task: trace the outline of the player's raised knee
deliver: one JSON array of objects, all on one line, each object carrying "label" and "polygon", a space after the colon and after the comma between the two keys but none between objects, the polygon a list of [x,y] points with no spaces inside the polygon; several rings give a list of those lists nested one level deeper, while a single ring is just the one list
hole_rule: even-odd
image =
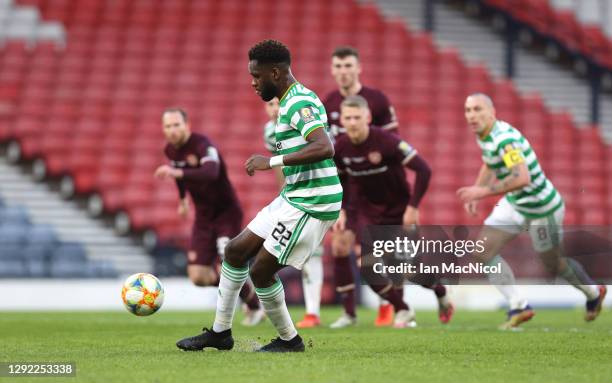
[{"label": "player's raised knee", "polygon": [[234,238],[227,243],[224,249],[224,261],[228,262],[232,266],[236,267],[240,267],[246,262],[242,259],[243,255],[239,249],[238,242],[236,238]]}]

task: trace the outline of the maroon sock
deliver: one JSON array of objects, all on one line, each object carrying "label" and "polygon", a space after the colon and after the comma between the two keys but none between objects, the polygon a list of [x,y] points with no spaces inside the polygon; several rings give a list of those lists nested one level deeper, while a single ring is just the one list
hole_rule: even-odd
[{"label": "maroon sock", "polygon": [[403,299],[404,293],[404,286],[396,286],[394,285],[393,289],[395,290],[397,295]]},{"label": "maroon sock", "polygon": [[445,296],[447,292],[445,286],[439,283],[437,283],[433,285],[420,285],[423,287],[433,290],[437,298],[440,298]]},{"label": "maroon sock", "polygon": [[437,298],[440,298],[445,296],[447,292],[445,286],[439,283],[435,285],[434,284],[433,289],[435,294]]},{"label": "maroon sock", "polygon": [[[401,310],[408,310],[409,308],[407,304],[403,300],[403,296],[394,287],[389,288],[389,285],[376,285],[374,286],[370,286],[380,297],[390,302],[393,305],[395,313]],[[387,291],[380,293],[385,290]]]},{"label": "maroon sock", "polygon": [[354,279],[352,271],[350,257],[334,257],[334,278],[336,286],[336,291],[340,294],[340,298],[346,313],[352,317],[356,316],[355,307],[356,309]]},{"label": "maroon sock", "polygon": [[241,299],[247,306],[251,310],[258,310],[260,307],[260,303],[254,290],[254,289],[249,280],[247,280],[244,284],[242,288],[239,293]]},{"label": "maroon sock", "polygon": [[354,287],[348,290],[347,290],[340,293],[340,298],[342,302],[344,309],[345,313],[353,318],[357,317],[356,316],[356,309],[355,292]]}]

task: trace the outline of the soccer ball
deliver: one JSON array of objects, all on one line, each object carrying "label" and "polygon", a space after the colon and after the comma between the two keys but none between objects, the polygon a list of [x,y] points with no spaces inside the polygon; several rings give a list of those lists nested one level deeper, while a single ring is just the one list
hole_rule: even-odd
[{"label": "soccer ball", "polygon": [[138,316],[147,316],[152,314],[159,310],[163,303],[164,297],[164,290],[162,285],[158,278],[150,274],[144,273],[138,273],[132,275],[127,278],[123,285],[121,295],[124,305],[128,311]]}]

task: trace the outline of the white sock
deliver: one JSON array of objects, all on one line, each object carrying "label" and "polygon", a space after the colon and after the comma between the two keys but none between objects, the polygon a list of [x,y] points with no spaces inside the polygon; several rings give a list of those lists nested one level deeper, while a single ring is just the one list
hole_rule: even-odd
[{"label": "white sock", "polygon": [[[448,292],[447,294],[441,297],[437,297],[437,299],[439,306],[444,307],[448,306],[448,305],[450,302],[448,296]],[[448,288],[447,289],[448,291]]]},{"label": "white sock", "polygon": [[510,305],[510,309],[523,309],[527,304],[527,300],[521,296],[516,288],[515,278],[512,269],[500,255],[497,255],[489,261],[487,265],[495,265],[500,264],[501,273],[491,273],[487,274],[490,283],[494,285],[506,299]]},{"label": "white sock", "polygon": [[320,307],[321,291],[323,280],[323,268],[321,256],[313,256],[304,264],[302,271],[302,281],[306,311],[307,314],[312,314],[318,316],[320,315]]},{"label": "white sock", "polygon": [[578,262],[571,258],[565,258],[568,266],[563,272],[558,274],[573,286],[585,294],[588,300],[596,299],[599,295],[599,292],[593,280],[588,275],[581,265]]},{"label": "white sock", "polygon": [[217,305],[215,319],[213,325],[213,331],[218,332],[229,330],[232,326],[233,318],[240,291],[242,287],[247,279],[249,274],[249,267],[235,268],[224,262],[222,264],[218,292]]},{"label": "white sock", "polygon": [[278,332],[281,339],[286,340],[292,339],[297,335],[297,331],[294,326],[285,303],[285,295],[282,283],[279,279],[271,286],[267,288],[256,288],[256,292],[266,314]]}]

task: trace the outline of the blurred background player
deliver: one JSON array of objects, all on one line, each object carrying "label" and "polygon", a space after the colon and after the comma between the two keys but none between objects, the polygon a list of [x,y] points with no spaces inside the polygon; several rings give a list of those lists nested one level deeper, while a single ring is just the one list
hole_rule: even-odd
[{"label": "blurred background player", "polygon": [[474,185],[460,188],[457,193],[469,214],[475,215],[478,201],[488,196],[503,195],[485,222],[479,239],[487,238],[485,252],[475,254],[481,261],[502,266],[502,274],[489,274],[489,279],[499,290],[509,302],[508,320],[502,327],[513,328],[534,317],[534,312],[525,299],[517,291],[512,270],[499,254],[503,247],[523,231],[528,231],[534,248],[538,253],[546,268],[554,275],[560,276],[587,296],[585,321],[592,321],[597,317],[606,294],[606,286],[597,287],[578,262],[562,256],[561,249],[562,227],[565,209],[562,197],[545,175],[530,144],[519,131],[506,122],[496,119],[495,107],[490,97],[480,92],[467,97],[465,104],[465,116],[468,126],[477,137],[477,142],[482,151],[483,164]]},{"label": "blurred background player", "polygon": [[[163,132],[168,143],[163,151],[172,164],[159,166],[155,172],[155,177],[162,179],[172,179],[176,181],[180,199],[178,213],[182,217],[187,218],[189,210],[188,191],[195,205],[195,222],[193,228],[190,249],[187,253],[188,262],[187,273],[192,283],[197,286],[218,286],[220,277],[218,269],[219,262],[228,241],[239,233],[242,219],[242,210],[228,177],[224,162],[217,150],[206,136],[192,132],[186,111],[176,108],[164,110],[162,117]],[[247,306],[246,315],[242,325],[253,326],[262,321],[264,314],[251,283],[245,283],[239,295]]]},{"label": "blurred background player", "polygon": [[362,85],[360,80],[360,76],[362,69],[359,59],[359,52],[354,48],[346,46],[342,46],[335,49],[332,54],[331,65],[331,73],[339,88],[331,92],[325,98],[324,103],[328,116],[328,122],[332,133],[334,137],[346,133],[340,122],[340,105],[345,98],[352,95],[358,95],[364,97],[367,101],[371,112],[372,120],[371,125],[379,128],[397,133],[398,124],[394,109],[386,95],[382,91]]},{"label": "blurred background player", "polygon": [[[341,121],[346,134],[338,137],[335,147],[336,153],[334,157],[340,173],[345,175],[342,179],[345,195],[340,216],[333,228],[337,245],[338,259],[345,261],[347,269],[351,271],[348,254],[353,248],[363,229],[369,225],[392,225],[410,227],[419,223],[418,206],[427,189],[431,175],[430,168],[413,147],[395,135],[381,129],[369,128],[371,117],[366,99],[360,96],[349,96],[341,103]],[[412,327],[416,324],[414,313],[403,300],[403,290],[394,289],[392,282],[389,278],[386,285],[369,285],[379,296],[391,302],[395,311],[394,328]],[[343,291],[344,314],[332,324],[331,328],[342,328],[356,323],[354,290]],[[443,323],[448,323],[453,313],[453,308],[446,295],[446,288],[438,282],[427,287],[433,289],[438,298],[440,319]],[[404,167],[408,167],[416,173],[415,187],[412,194],[406,178]],[[342,285],[354,285],[353,272],[340,275]]]},{"label": "blurred background player", "polygon": [[[358,95],[363,97],[367,100],[371,117],[371,125],[397,134],[398,124],[394,109],[386,95],[382,91],[362,85],[360,78],[362,69],[358,52],[355,48],[347,46],[341,46],[336,48],[332,54],[331,63],[331,73],[337,84],[338,88],[327,95],[324,101],[328,116],[328,121],[332,133],[335,138],[345,134],[345,129],[340,122],[340,105],[345,98],[352,95]],[[337,292],[341,295],[341,299],[346,299],[346,293],[354,296],[355,284],[339,284],[343,279],[342,275],[347,275],[353,271],[347,266],[347,260],[339,259],[336,247],[338,242],[332,238],[332,255],[334,259],[334,273]],[[393,323],[393,306],[383,300],[380,305],[375,325],[380,326],[387,326]],[[397,282],[395,288],[403,292],[403,282]]]},{"label": "blurred background player", "polygon": [[[327,116],[323,105],[315,93],[305,87],[296,80],[291,72],[291,56],[287,47],[278,41],[264,40],[249,49],[249,70],[255,92],[266,102],[278,97],[280,106],[278,121],[275,132],[277,155],[272,157],[253,155],[244,163],[247,174],[252,177],[256,171],[269,170],[275,167],[282,167],[286,182],[280,195],[260,211],[244,230],[227,245],[222,266],[216,314],[212,330],[205,329],[200,335],[180,340],[177,345],[180,349],[192,351],[209,347],[226,350],[233,348],[234,342],[231,332],[234,310],[239,291],[250,274],[267,316],[280,336],[258,350],[265,352],[305,352],[305,346],[293,323],[286,305],[283,286],[277,275],[278,271],[289,265],[301,270],[321,242],[325,234],[339,216],[342,198],[342,189],[333,158],[334,148],[327,131]],[[249,271],[249,260],[254,258],[254,262]]]},{"label": "blurred background player", "polygon": [[[277,98],[275,98],[265,103],[265,111],[269,118],[269,120],[264,126],[264,143],[267,150],[272,154],[276,154],[276,148],[275,131],[277,123],[279,107],[279,102]],[[284,185],[284,177],[281,168],[276,167],[272,169],[274,173],[280,190]]]},{"label": "blurred background player", "polygon": [[[322,262],[323,246],[320,245],[309,260],[304,265],[302,269],[302,282],[306,312],[304,318],[295,324],[297,328],[308,328],[315,327],[320,325],[320,308],[321,290],[323,283],[323,266]],[[265,103],[265,110],[270,120],[264,125],[264,140],[266,149],[272,154],[276,154],[276,148],[275,131],[278,119],[279,105],[278,97],[271,100]],[[273,168],[280,191],[284,184],[284,176],[280,167]]]}]

